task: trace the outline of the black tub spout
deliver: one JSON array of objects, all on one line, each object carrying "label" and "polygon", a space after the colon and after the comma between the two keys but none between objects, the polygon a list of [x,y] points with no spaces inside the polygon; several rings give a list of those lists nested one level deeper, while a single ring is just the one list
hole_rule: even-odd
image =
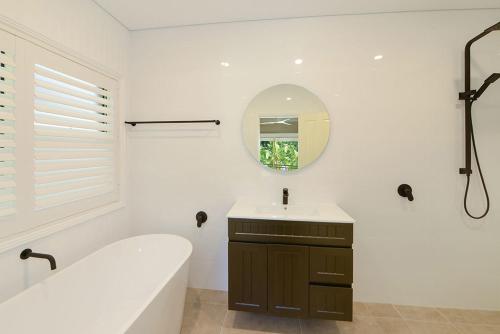
[{"label": "black tub spout", "polygon": [[54,257],[52,255],[39,253],[35,253],[30,249],[26,249],[21,252],[20,257],[23,261],[31,257],[35,258],[39,258],[46,259],[48,260],[50,264],[51,270],[55,270],[57,268],[56,265],[56,261]]}]

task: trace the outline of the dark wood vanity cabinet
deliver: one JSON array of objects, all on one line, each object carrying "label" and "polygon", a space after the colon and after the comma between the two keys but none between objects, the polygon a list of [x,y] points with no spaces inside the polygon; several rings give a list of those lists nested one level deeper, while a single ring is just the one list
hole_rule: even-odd
[{"label": "dark wood vanity cabinet", "polygon": [[241,311],[262,312],[276,315],[294,317],[305,317],[352,321],[352,297],[353,263],[352,241],[353,225],[341,223],[325,223],[265,220],[234,219],[229,218],[229,309]]}]

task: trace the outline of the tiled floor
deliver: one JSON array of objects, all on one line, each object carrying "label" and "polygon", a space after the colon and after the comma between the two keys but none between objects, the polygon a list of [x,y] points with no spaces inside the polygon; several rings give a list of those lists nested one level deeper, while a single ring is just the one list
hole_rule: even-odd
[{"label": "tiled floor", "polygon": [[186,299],[186,304],[184,316],[182,334],[254,334],[271,333],[294,334],[438,334],[500,334],[500,311],[485,311],[441,309],[382,304],[354,303],[354,322],[341,322],[318,320],[303,320],[274,317],[243,312],[227,311],[227,296],[225,292],[209,290],[189,289]]}]

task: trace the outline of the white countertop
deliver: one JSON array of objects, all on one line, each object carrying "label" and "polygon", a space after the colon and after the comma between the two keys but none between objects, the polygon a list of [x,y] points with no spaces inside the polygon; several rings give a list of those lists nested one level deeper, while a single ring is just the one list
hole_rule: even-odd
[{"label": "white countertop", "polygon": [[263,204],[248,200],[238,200],[232,207],[225,217],[230,218],[251,219],[274,220],[305,221],[315,222],[338,223],[353,223],[356,221],[343,210],[335,204],[292,204],[284,206],[280,203]]}]

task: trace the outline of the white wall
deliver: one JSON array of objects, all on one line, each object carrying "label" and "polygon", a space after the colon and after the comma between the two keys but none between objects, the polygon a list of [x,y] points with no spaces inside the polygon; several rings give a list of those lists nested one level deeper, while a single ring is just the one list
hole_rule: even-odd
[{"label": "white wall", "polygon": [[[2,0],[0,15],[21,24],[82,55],[114,71],[122,76],[121,93],[126,97],[129,42],[130,40],[129,32],[92,2],[87,0]],[[56,258],[59,270],[99,248],[113,241],[129,236],[131,231],[127,210],[122,209],[74,227],[59,233],[0,254],[0,303],[29,286],[52,274],[47,261],[21,261],[18,256],[23,248],[30,247],[36,251],[52,253]],[[122,104],[123,111],[126,112],[128,105],[127,99],[123,99]]]},{"label": "white wall", "polygon": [[[191,286],[225,290],[227,282],[227,225],[225,214],[238,197],[256,197],[279,201],[282,187],[290,188],[291,202],[335,201],[355,218],[355,299],[376,302],[500,309],[500,207],[497,200],[500,195],[498,141],[500,137],[500,86],[493,87],[476,106],[477,136],[485,172],[491,190],[492,212],[487,219],[477,223],[465,217],[461,205],[465,179],[456,172],[463,164],[463,104],[456,99],[463,81],[463,49],[467,40],[499,20],[500,10],[350,16],[225,24],[136,32],[132,34],[131,87],[133,94],[131,118],[138,120],[220,118],[222,125],[186,125],[129,129],[129,163],[131,170],[131,202],[135,233],[170,232],[184,235],[193,241],[195,249],[191,269]],[[243,145],[241,122],[246,105],[261,90],[281,82],[301,85],[320,96],[331,113],[333,133],[326,151],[317,162],[300,172],[284,176],[265,170],[254,161]],[[500,72],[500,34],[495,34],[474,47],[475,86],[492,71]],[[410,203],[396,196],[396,188],[402,182],[414,186],[415,202]],[[195,227],[195,213],[203,208],[209,215],[208,223],[200,230]],[[301,57],[305,62],[298,67],[292,60]],[[378,53],[385,55],[381,61],[373,60]],[[472,197],[480,198],[475,184]],[[230,62],[230,67],[221,67],[219,62]]]},{"label": "white wall", "polygon": [[86,0],[2,0],[1,15],[11,19],[77,52],[85,57],[90,58],[103,65],[125,76],[128,66],[128,56],[130,36],[129,31],[106,13],[92,1]]}]

